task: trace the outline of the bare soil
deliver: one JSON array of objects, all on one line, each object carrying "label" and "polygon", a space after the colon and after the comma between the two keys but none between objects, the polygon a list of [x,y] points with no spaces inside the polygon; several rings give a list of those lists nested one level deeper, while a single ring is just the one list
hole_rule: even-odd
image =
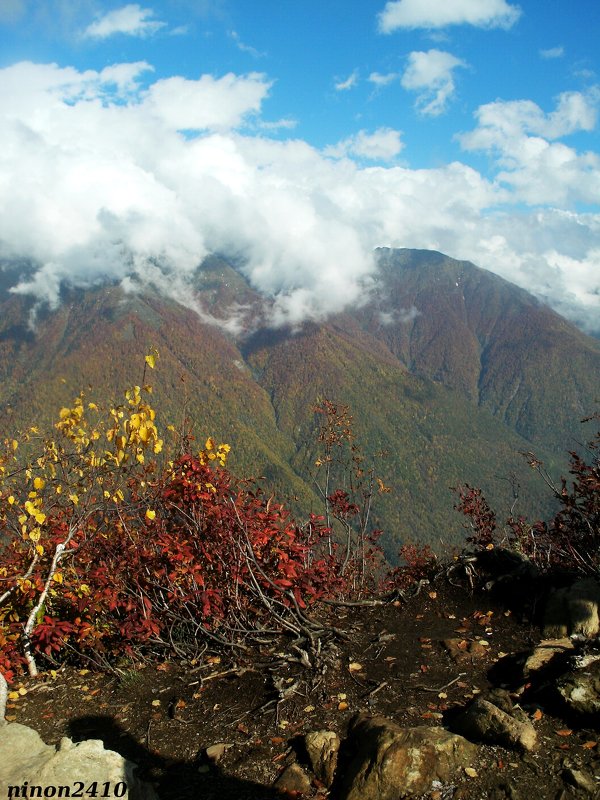
[{"label": "bare soil", "polygon": [[[287,639],[257,647],[233,659],[207,653],[195,664],[172,663],[122,664],[119,675],[63,666],[56,674],[15,683],[11,688],[25,690],[19,699],[8,703],[7,718],[33,726],[47,743],[58,743],[63,735],[78,740],[94,737],[139,764],[142,777],[154,783],[161,800],[257,800],[280,797],[272,785],[289,762],[302,759],[301,736],[311,730],[330,729],[344,736],[350,718],[360,710],[384,715],[402,726],[446,724],[456,710],[486,688],[517,685],[515,664],[541,637],[538,629],[485,594],[475,594],[442,581],[430,585],[409,601],[374,607],[327,607],[321,614],[344,633],[325,646],[323,671],[315,672],[287,659],[302,656]],[[475,778],[460,773],[452,784],[434,787],[426,797],[435,800],[468,798],[561,800],[592,796],[572,785],[572,768],[600,776],[600,725],[568,719],[561,709],[535,701],[527,703],[524,695],[519,700],[538,730],[539,747],[526,756],[498,747],[480,746]],[[206,748],[216,744],[228,745],[217,762],[206,757]],[[309,797],[328,798],[327,789],[314,781]],[[456,639],[452,654],[444,641]]]}]

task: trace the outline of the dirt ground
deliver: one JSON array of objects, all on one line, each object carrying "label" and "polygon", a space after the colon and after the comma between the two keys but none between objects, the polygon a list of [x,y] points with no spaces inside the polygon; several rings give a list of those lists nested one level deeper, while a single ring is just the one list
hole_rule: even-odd
[{"label": "dirt ground", "polygon": [[[529,651],[540,638],[539,630],[484,594],[475,594],[439,580],[408,601],[368,608],[327,608],[322,611],[345,635],[332,640],[324,650],[325,671],[316,673],[287,659],[301,656],[286,640],[258,647],[234,660],[206,653],[198,663],[185,666],[175,663],[122,665],[120,675],[63,667],[54,675],[18,682],[10,688],[23,692],[7,707],[7,718],[33,726],[47,743],[57,743],[65,734],[74,739],[101,738],[108,746],[139,764],[142,777],[153,782],[162,800],[253,800],[281,797],[271,786],[286,765],[297,757],[301,760],[301,736],[310,730],[330,729],[344,735],[349,720],[359,710],[384,715],[403,726],[444,724],[456,709],[487,687],[503,685],[511,689],[519,654]],[[572,785],[569,769],[582,769],[591,775],[600,776],[600,725],[582,724],[566,717],[558,708],[519,698],[538,731],[539,747],[525,756],[499,747],[481,746],[475,777],[460,773],[452,784],[434,787],[426,797],[435,800],[474,798],[518,800],[591,797]],[[207,746],[226,744],[217,762],[206,757]],[[310,797],[327,798],[327,790],[315,782]],[[443,641],[454,638],[456,647],[452,654]],[[277,703],[278,688],[286,697]]]}]

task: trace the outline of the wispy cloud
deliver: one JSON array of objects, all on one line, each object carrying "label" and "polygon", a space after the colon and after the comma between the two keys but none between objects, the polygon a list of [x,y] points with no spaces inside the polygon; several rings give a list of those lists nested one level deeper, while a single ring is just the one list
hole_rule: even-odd
[{"label": "wispy cloud", "polygon": [[84,30],[83,37],[88,38],[105,39],[117,34],[122,34],[137,37],[146,38],[153,35],[162,28],[166,27],[166,23],[154,19],[154,10],[147,8],[142,8],[137,4],[129,4],[99,17]]},{"label": "wispy cloud", "polygon": [[298,126],[298,121],[292,118],[282,118],[274,121],[267,121],[259,120],[257,124],[260,129],[266,131],[270,131],[291,130]]},{"label": "wispy cloud", "polygon": [[392,83],[400,78],[400,73],[392,72],[383,74],[376,72],[372,72],[368,77],[368,81],[372,83],[378,88],[382,88]]},{"label": "wispy cloud", "polygon": [[519,18],[522,12],[519,7],[508,3],[504,0],[389,0],[378,16],[378,25],[381,33],[390,33],[398,29],[438,29],[453,25],[466,24],[483,28],[511,28]]},{"label": "wispy cloud", "polygon": [[418,92],[416,106],[420,113],[430,116],[437,116],[443,113],[455,90],[453,73],[456,68],[468,66],[465,62],[448,52],[432,49],[426,52],[418,51],[411,52],[408,57],[408,65],[401,78],[402,86],[406,89]]},{"label": "wispy cloud", "polygon": [[540,57],[544,59],[559,59],[563,57],[565,53],[564,47],[562,45],[547,49],[541,49],[539,52]]},{"label": "wispy cloud", "polygon": [[262,52],[255,48],[247,44],[242,41],[240,36],[234,29],[228,32],[229,37],[233,40],[236,46],[240,51],[248,54],[257,59],[265,57],[266,53]]},{"label": "wispy cloud", "polygon": [[25,0],[1,0],[0,5],[0,23],[13,23],[19,20],[24,14],[26,10],[26,4]]},{"label": "wispy cloud", "polygon": [[336,91],[346,91],[351,89],[355,87],[358,82],[359,72],[355,69],[346,79],[335,82],[334,87]]}]

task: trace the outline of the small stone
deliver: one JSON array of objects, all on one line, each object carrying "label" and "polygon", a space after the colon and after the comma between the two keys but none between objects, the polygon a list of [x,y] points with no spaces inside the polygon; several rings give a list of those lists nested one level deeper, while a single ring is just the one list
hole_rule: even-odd
[{"label": "small stone", "polygon": [[216,764],[222,758],[226,751],[233,747],[233,744],[229,743],[217,743],[208,747],[207,746],[205,753],[208,760]]}]

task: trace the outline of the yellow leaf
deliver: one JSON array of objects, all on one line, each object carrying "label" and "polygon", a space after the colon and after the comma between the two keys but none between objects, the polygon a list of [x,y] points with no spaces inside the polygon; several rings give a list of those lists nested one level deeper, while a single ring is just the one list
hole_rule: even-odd
[{"label": "yellow leaf", "polygon": [[150,520],[150,521],[155,519],[156,515],[156,511],[149,509],[147,509],[145,515],[146,519]]},{"label": "yellow leaf", "polygon": [[40,490],[44,488],[45,486],[45,480],[39,477],[34,478],[34,487],[36,490]]},{"label": "yellow leaf", "polygon": [[57,572],[53,574],[52,578],[55,583],[62,584],[63,582],[63,577],[61,573]]},{"label": "yellow leaf", "polygon": [[148,366],[152,369],[156,368],[155,367],[156,360],[154,355],[150,354],[145,356],[145,361]]},{"label": "yellow leaf", "polygon": [[69,498],[72,502],[74,505],[78,505],[79,501],[78,495],[74,493],[70,493],[72,494],[69,494]]},{"label": "yellow leaf", "polygon": [[12,447],[13,451],[15,451],[17,450],[19,445],[17,441],[13,439],[11,445],[12,443]]},{"label": "yellow leaf", "polygon": [[44,554],[44,548],[42,545],[38,544],[35,549],[39,556]]},{"label": "yellow leaf", "polygon": [[15,503],[15,499],[12,495],[8,497],[8,502],[11,506],[12,505]]},{"label": "yellow leaf", "polygon": [[15,700],[19,699],[20,695],[19,695],[18,691],[12,691],[8,693],[8,699],[11,700]]},{"label": "yellow leaf", "polygon": [[46,516],[43,512],[39,512],[35,514],[35,520],[38,525],[42,525],[45,521],[46,520]]},{"label": "yellow leaf", "polygon": [[214,441],[212,437],[209,437],[206,441],[205,446],[205,450],[209,451],[213,450],[215,445]]}]

